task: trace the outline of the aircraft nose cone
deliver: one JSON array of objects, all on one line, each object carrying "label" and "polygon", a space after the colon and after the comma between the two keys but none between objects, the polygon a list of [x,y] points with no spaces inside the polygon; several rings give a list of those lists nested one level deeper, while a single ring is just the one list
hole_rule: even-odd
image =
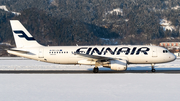
[{"label": "aircraft nose cone", "polygon": [[177,58],[176,55],[172,54],[174,55],[174,60]]},{"label": "aircraft nose cone", "polygon": [[168,57],[167,61],[170,62],[174,61],[176,59],[176,55],[175,55],[172,53],[171,52],[168,56]]},{"label": "aircraft nose cone", "polygon": [[172,54],[171,58],[173,62],[176,58],[176,55]]}]

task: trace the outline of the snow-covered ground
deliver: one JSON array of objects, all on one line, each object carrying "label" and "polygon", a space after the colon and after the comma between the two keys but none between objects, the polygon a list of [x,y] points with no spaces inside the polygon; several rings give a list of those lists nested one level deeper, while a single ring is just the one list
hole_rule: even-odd
[{"label": "snow-covered ground", "polygon": [[179,9],[180,9],[180,6],[176,5],[178,6],[172,7],[170,8],[176,10]]},{"label": "snow-covered ground", "polygon": [[[141,73],[114,73],[116,74],[111,73],[95,74],[94,73],[90,74],[84,74],[79,74],[0,74],[0,101],[121,101],[179,101],[180,89],[180,74],[175,74]],[[77,70],[82,70],[80,69],[86,70],[94,67],[88,66],[74,66],[58,65],[40,62],[32,60],[23,60],[20,58],[16,58],[16,60],[9,58],[4,59],[0,57],[0,69],[31,69],[58,69],[70,70],[68,69]],[[156,69],[166,69],[170,70],[175,69],[179,70],[180,66],[180,61],[179,59],[175,61],[170,63],[156,65]],[[134,69],[145,69],[150,70],[150,65],[129,65],[129,68]]]},{"label": "snow-covered ground", "polygon": [[114,12],[114,14],[123,16],[123,10],[119,8],[115,8],[117,9],[113,9],[112,11],[108,11],[106,14],[106,15],[109,14],[113,14]]},{"label": "snow-covered ground", "polygon": [[168,19],[160,19],[160,25],[163,27],[164,31],[168,30],[172,31],[177,29],[176,28],[173,24],[172,26],[172,22],[167,20]]},{"label": "snow-covered ground", "polygon": [[7,12],[10,12],[16,15],[21,15],[21,13],[17,12],[9,11],[6,6],[7,5],[1,5],[0,8],[1,9]]}]

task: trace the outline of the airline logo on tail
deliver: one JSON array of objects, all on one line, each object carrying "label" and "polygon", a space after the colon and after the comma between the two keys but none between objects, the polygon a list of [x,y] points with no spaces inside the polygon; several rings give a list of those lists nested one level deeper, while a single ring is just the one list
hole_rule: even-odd
[{"label": "airline logo on tail", "polygon": [[17,34],[23,34],[21,35],[17,35],[21,38],[24,38],[29,41],[33,41],[36,40],[32,37],[28,37],[24,32],[25,31],[18,30],[13,32]]}]

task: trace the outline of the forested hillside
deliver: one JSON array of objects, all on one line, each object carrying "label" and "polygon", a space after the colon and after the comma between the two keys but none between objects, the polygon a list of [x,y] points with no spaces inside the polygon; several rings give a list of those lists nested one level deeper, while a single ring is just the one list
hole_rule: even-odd
[{"label": "forested hillside", "polygon": [[[2,5],[6,6],[9,11],[2,9],[0,11],[0,42],[5,42],[10,43],[14,46],[14,41],[11,30],[9,22],[10,19],[16,19],[21,21],[26,28],[30,31],[37,41],[44,45],[77,45],[75,44],[84,45],[93,45],[100,44],[98,45],[115,44],[157,44],[162,41],[179,41],[180,37],[180,1],[178,0],[27,0],[29,1],[21,0],[0,0],[0,6]],[[11,12],[17,12],[22,13],[19,15],[15,14]]]}]

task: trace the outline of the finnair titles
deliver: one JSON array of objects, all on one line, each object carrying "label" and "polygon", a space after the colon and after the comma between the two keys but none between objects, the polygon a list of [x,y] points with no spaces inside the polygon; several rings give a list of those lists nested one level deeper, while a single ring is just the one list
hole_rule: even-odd
[{"label": "finnair titles", "polygon": [[127,69],[127,65],[132,64],[151,64],[152,70],[152,72],[155,72],[154,65],[160,63],[164,63],[174,61],[176,58],[176,56],[168,51],[168,50],[162,47],[155,46],[137,45],[131,45],[103,46],[43,46],[39,44],[25,28],[18,20],[10,20],[10,25],[11,23],[12,30],[16,45],[16,47],[8,50],[7,49],[8,53],[19,56],[27,58],[45,62],[60,64],[76,64],[89,65],[93,65],[95,66],[93,70],[94,73],[98,73],[99,71],[98,67],[101,66],[112,69],[113,70],[125,70]]},{"label": "finnair titles", "polygon": [[134,55],[139,55],[140,53],[141,52],[145,54],[146,55],[148,55],[147,51],[151,50],[147,47],[142,47],[138,49],[136,48],[138,47],[133,47],[132,49],[128,47],[124,47],[120,48],[116,47],[115,48],[113,51],[110,47],[104,47],[99,50],[99,49],[95,47],[96,48],[89,47],[91,48],[86,47],[82,47],[82,48],[77,49],[76,53],[85,53],[89,55],[94,55],[92,54],[97,53],[99,55],[106,55],[108,51],[111,55],[120,55],[120,53],[125,53],[125,55],[130,55],[128,54],[132,55],[136,54]]}]

